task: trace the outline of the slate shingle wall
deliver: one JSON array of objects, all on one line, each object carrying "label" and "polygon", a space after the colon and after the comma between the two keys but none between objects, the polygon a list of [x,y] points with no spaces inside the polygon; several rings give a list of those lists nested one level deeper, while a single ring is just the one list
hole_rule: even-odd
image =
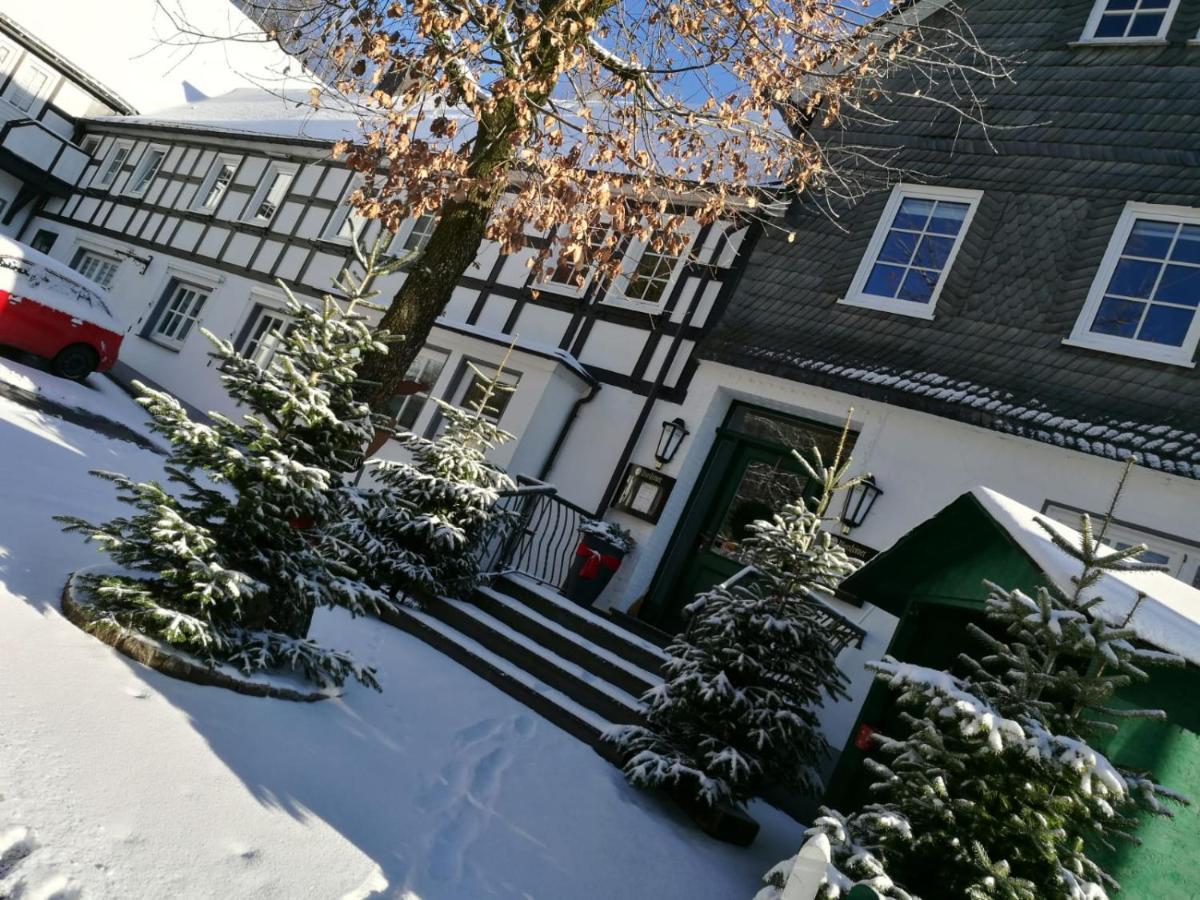
[{"label": "slate shingle wall", "polygon": [[1200,2],[1182,1],[1164,46],[1075,47],[1092,6],[1091,0],[1052,4],[1018,0],[977,0],[962,4],[982,45],[1016,60],[1013,79],[985,89],[992,147],[980,130],[918,99],[895,104],[887,111],[899,125],[846,130],[840,141],[898,149],[897,166],[918,181],[985,191],[930,321],[835,304],[848,287],[886,202],[886,191],[875,192],[831,222],[812,207],[799,203],[788,214],[795,242],[773,233],[761,238],[723,317],[702,347],[700,355],[1114,458],[1138,451],[1149,466],[1200,479],[1200,371],[1063,346],[1076,321],[1126,200],[1200,207],[1200,46],[1187,45],[1200,29]]}]

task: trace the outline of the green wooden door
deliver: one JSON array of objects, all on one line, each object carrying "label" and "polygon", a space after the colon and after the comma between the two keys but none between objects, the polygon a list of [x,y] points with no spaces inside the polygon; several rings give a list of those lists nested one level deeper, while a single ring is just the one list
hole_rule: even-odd
[{"label": "green wooden door", "polygon": [[[753,520],[768,518],[785,504],[797,500],[810,488],[806,474],[793,457],[793,448],[806,452],[817,445],[826,461],[833,460],[841,435],[840,429],[741,404],[734,404],[722,425],[659,570],[656,580],[639,613],[642,619],[672,634],[682,630],[685,624],[683,609],[697,595],[744,569],[739,549]],[[853,435],[844,450],[853,446]]]},{"label": "green wooden door", "polygon": [[809,479],[788,452],[750,446],[740,446],[729,467],[719,480],[720,489],[705,517],[692,565],[681,582],[681,598],[685,603],[698,594],[731,577],[745,567],[740,548],[741,543],[749,534],[749,526],[757,520],[769,519],[786,504],[803,495]]},{"label": "green wooden door", "polygon": [[745,567],[739,545],[749,535],[748,526],[756,520],[768,519],[786,504],[802,496],[809,480],[788,450],[767,448],[739,442],[732,438],[723,438],[734,443],[726,465],[711,474],[716,490],[703,513],[691,550],[689,563],[683,570],[656,624],[671,633],[682,630],[686,624],[683,609],[695,596],[728,579]]}]

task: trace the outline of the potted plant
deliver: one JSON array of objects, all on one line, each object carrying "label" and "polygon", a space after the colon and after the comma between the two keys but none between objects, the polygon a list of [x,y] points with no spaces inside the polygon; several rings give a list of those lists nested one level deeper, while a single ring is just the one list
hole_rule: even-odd
[{"label": "potted plant", "polygon": [[612,523],[596,520],[585,520],[579,527],[580,541],[576,548],[568,574],[561,591],[567,598],[583,606],[592,606],[619,567],[624,557],[633,549],[635,542],[630,531]]}]

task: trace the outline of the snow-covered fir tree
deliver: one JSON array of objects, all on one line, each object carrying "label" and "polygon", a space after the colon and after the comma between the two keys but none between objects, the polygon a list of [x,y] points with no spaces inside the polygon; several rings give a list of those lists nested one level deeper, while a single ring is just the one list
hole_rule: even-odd
[{"label": "snow-covered fir tree", "polygon": [[340,519],[328,534],[340,558],[376,587],[395,597],[419,605],[436,596],[468,594],[479,578],[477,564],[480,541],[497,540],[509,514],[497,504],[501,492],[516,487],[508,475],[485,458],[488,451],[512,438],[495,423],[495,401],[501,393],[512,389],[500,381],[507,356],[493,377],[472,366],[477,391],[464,409],[434,398],[445,426],[432,438],[399,431],[393,436],[406,453],[404,460],[372,460],[368,464],[375,486],[342,492]]},{"label": "snow-covered fir tree", "polygon": [[377,247],[368,254],[357,250],[365,274],[361,279],[346,277],[347,300],[326,296],[319,308],[302,303],[284,286],[290,325],[271,336],[278,349],[265,364],[240,355],[230,342],[204,332],[214,346],[226,391],[247,410],[237,420],[212,412],[210,424],[194,421],[174,396],[136,384],[153,428],[170,442],[166,472],[174,490],[154,482],[136,483],[124,475],[100,471],[93,473],[117,484],[119,498],[137,511],[98,525],[73,517],[56,517],[70,530],[98,543],[127,573],[86,577],[98,614],[213,662],[226,661],[247,672],[271,668],[291,668],[319,683],[340,683],[348,676],[377,687],[373,672],[356,664],[347,654],[325,649],[305,637],[315,607],[340,605],[357,614],[375,610],[387,598],[358,579],[354,570],[320,550],[345,476],[358,466],[362,448],[374,435],[377,423],[368,406],[354,398],[355,368],[365,355],[385,350],[361,312],[375,277],[389,265]]},{"label": "snow-covered fir tree", "polygon": [[708,806],[726,802],[742,804],[768,786],[787,786],[811,796],[820,790],[819,765],[830,752],[816,714],[826,699],[844,697],[845,678],[837,667],[835,650],[826,629],[827,610],[811,592],[831,589],[857,566],[821,523],[834,491],[849,485],[840,449],[832,465],[825,466],[814,447],[812,463],[795,453],[816,491],[808,498],[798,498],[769,520],[755,522],[741,547],[744,562],[757,570],[751,579],[705,592],[686,608],[689,627],[668,646],[664,682],[644,695],[646,725],[615,728],[607,735],[625,754],[624,774],[637,786],[674,788]]},{"label": "snow-covered fir tree", "polygon": [[1156,568],[1137,561],[1143,546],[1112,550],[1084,515],[1078,539],[1067,537],[1048,521],[1037,520],[1056,546],[1081,565],[1071,593],[1043,586],[1033,596],[989,583],[986,626],[970,629],[986,648],[982,657],[961,656],[962,677],[886,658],[869,666],[897,693],[905,735],[876,737],[883,760],[868,759],[874,802],[849,819],[829,810],[814,828],[830,837],[839,873],[825,887],[825,897],[841,897],[847,885],[862,880],[893,897],[919,896],[925,900],[1103,900],[1118,886],[1093,858],[1097,849],[1132,840],[1140,815],[1170,815],[1169,801],[1183,801],[1144,773],[1124,769],[1087,742],[1090,736],[1118,731],[1122,717],[1163,717],[1160,711],[1113,709],[1110,698],[1124,685],[1146,679],[1148,666],[1182,664],[1180,658],[1141,646],[1128,626],[1132,611],[1120,622],[1103,612],[1106,573]]}]

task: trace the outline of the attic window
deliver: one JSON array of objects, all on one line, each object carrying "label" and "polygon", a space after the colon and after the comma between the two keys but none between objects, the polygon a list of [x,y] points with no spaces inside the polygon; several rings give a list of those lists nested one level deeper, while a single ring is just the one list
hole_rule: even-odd
[{"label": "attic window", "polygon": [[1068,344],[1191,367],[1200,332],[1200,209],[1128,203],[1121,216]]},{"label": "attic window", "polygon": [[214,161],[196,193],[193,203],[193,209],[203,212],[212,212],[217,209],[236,173],[238,161],[238,157],[219,155]]},{"label": "attic window", "polygon": [[1179,0],[1097,0],[1084,31],[1082,40],[1089,42],[1155,42],[1164,38]]},{"label": "attic window", "polygon": [[900,185],[893,190],[845,298],[840,303],[924,318],[932,318],[936,302],[982,195],[980,191],[934,187],[913,187]]},{"label": "attic window", "polygon": [[268,167],[247,207],[248,221],[260,224],[266,224],[272,221],[286,195],[297,170],[296,165],[271,163]]},{"label": "attic window", "polygon": [[167,155],[167,148],[160,146],[149,146],[135,168],[134,172],[127,185],[126,192],[131,195],[140,197],[144,195],[158,173]]}]

